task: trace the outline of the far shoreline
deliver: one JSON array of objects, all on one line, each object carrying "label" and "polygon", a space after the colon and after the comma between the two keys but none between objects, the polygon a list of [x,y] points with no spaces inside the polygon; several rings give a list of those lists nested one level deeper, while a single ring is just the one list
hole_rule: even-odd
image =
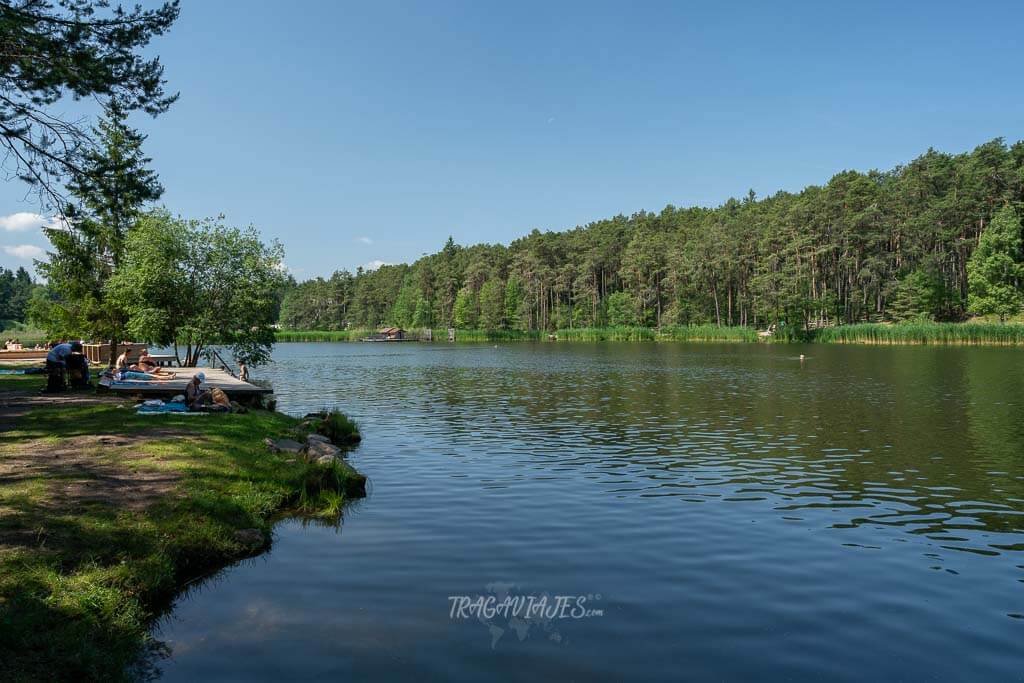
[{"label": "far shoreline", "polygon": [[[916,322],[912,323],[861,323],[813,329],[783,328],[769,336],[751,327],[702,325],[659,327],[639,327],[568,328],[549,331],[497,330],[475,330],[455,329],[455,343],[536,342],[683,342],[706,343],[822,344],[976,346],[1024,346],[1024,324],[1015,322],[998,323],[980,322]],[[358,342],[376,331],[365,327],[345,330],[278,330],[275,336],[278,343],[301,342]],[[429,343],[449,343],[447,329],[433,329]]]}]

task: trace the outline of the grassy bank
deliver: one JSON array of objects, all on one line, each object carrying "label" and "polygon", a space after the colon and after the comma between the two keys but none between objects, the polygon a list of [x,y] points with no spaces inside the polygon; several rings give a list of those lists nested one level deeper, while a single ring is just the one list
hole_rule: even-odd
[{"label": "grassy bank", "polygon": [[[31,408],[26,414],[13,414],[9,405],[0,414],[8,430],[0,433],[0,660],[5,680],[123,679],[149,644],[150,621],[187,582],[261,550],[267,544],[272,516],[286,510],[337,517],[347,491],[356,494],[361,477],[346,464],[316,465],[286,453],[270,454],[263,439],[279,437],[298,427],[298,420],[269,411],[203,416],[136,416],[132,404],[101,402],[80,393],[63,404]],[[0,403],[11,398],[11,391],[42,386],[40,376],[0,376]]]},{"label": "grassy bank", "polygon": [[[784,328],[771,337],[759,337],[757,330],[747,327],[720,327],[713,325],[669,326],[660,328],[628,327],[559,329],[553,332],[502,330],[456,330],[456,339],[460,342],[503,342],[552,340],[585,342],[608,341],[659,341],[809,343],[920,344],[974,345],[1024,345],[1024,323],[966,322],[962,323],[913,323],[891,324],[871,323],[847,325],[817,330],[803,330],[799,328]],[[277,341],[356,341],[368,335],[372,330],[346,331],[282,331],[277,333]],[[437,341],[447,341],[447,330],[434,330],[433,338]]]},{"label": "grassy bank", "polygon": [[[550,332],[495,329],[497,330],[456,329],[456,340],[460,342],[505,342],[538,341],[552,339],[563,341],[758,341],[756,330],[744,327],[719,327],[712,325],[696,325],[692,326],[674,326],[658,329],[635,326],[621,327],[560,329]],[[276,340],[281,342],[357,341],[377,331],[368,329],[338,331],[294,331],[284,330],[276,332]],[[447,341],[447,329],[433,329],[434,341]],[[419,330],[410,330],[408,334],[419,334]]]}]

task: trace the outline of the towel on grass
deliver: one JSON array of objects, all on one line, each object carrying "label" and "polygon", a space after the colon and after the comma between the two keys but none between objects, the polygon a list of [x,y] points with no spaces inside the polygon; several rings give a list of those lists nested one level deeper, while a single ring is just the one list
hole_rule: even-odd
[{"label": "towel on grass", "polygon": [[188,406],[183,403],[175,402],[169,402],[165,403],[162,401],[153,400],[144,402],[136,411],[137,414],[153,414],[170,413],[189,414]]}]

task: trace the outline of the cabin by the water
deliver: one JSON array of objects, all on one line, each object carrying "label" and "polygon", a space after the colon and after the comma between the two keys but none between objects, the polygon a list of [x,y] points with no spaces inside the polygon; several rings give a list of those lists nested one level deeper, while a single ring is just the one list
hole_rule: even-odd
[{"label": "cabin by the water", "polygon": [[406,331],[398,327],[386,327],[381,329],[376,333],[362,339],[361,341],[370,342],[391,342],[418,341],[417,337],[407,335]]}]

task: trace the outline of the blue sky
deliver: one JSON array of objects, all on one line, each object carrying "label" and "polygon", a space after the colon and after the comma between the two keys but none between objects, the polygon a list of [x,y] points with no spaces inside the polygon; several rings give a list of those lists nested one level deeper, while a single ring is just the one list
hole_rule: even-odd
[{"label": "blue sky", "polygon": [[[775,3],[597,2],[261,2],[184,0],[180,21],[154,45],[181,100],[161,118],[136,117],[132,122],[150,135],[147,148],[167,190],[162,203],[189,218],[223,213],[231,224],[253,224],[285,245],[287,264],[299,279],[374,262],[406,262],[438,249],[450,234],[460,243],[507,242],[536,228],[560,230],[619,213],[695,204],[714,205],[753,188],[760,196],[819,183],[842,169],[890,168],[928,149],[962,152],[994,137],[1024,139],[1023,52],[1020,41],[1024,2],[779,2]],[[0,266],[29,265],[33,249],[47,246],[39,231],[10,214],[37,211],[16,181],[0,185],[0,242]]]}]

